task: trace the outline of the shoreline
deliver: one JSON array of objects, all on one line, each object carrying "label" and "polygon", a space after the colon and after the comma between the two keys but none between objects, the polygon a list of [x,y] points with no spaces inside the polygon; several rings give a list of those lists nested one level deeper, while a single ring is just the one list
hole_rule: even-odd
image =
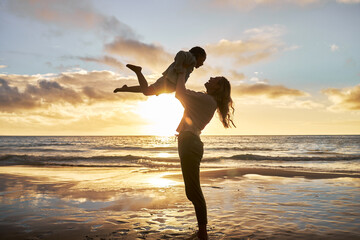
[{"label": "shoreline", "polygon": [[[297,177],[308,179],[323,179],[346,178],[360,178],[360,174],[339,173],[331,172],[322,172],[302,171],[291,169],[285,169],[287,170],[275,168],[230,168],[226,169],[222,168],[222,169],[209,170],[205,170],[201,169],[200,172],[200,179],[205,180],[211,178],[234,178],[243,176],[249,174],[253,174],[265,176],[280,177],[286,177],[290,178]],[[181,174],[169,174],[163,177],[179,180],[183,179]]]}]

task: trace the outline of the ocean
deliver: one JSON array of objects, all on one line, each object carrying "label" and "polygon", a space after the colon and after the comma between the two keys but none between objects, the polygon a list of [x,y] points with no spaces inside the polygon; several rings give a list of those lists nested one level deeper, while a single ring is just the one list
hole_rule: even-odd
[{"label": "ocean", "polygon": [[[19,165],[49,166],[106,167],[137,167],[171,169],[180,167],[177,151],[176,136],[44,136],[0,136],[0,166]],[[260,167],[273,168],[287,168],[308,171],[360,173],[360,135],[302,135],[300,136],[202,136],[201,138],[204,143],[204,156],[201,164],[202,168]]]},{"label": "ocean", "polygon": [[[150,136],[0,136],[0,239],[149,239],[195,239],[197,224],[193,205],[186,197],[177,151],[176,137]],[[360,136],[335,135],[331,136],[201,136],[205,148],[201,168],[201,187],[206,200],[208,215],[208,231],[210,239],[360,239]]]}]

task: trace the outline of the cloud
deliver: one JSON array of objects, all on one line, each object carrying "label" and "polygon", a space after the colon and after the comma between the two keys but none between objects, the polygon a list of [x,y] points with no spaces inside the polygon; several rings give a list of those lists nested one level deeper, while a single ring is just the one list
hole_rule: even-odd
[{"label": "cloud", "polygon": [[230,70],[230,74],[229,77],[233,82],[233,80],[237,81],[245,79],[245,75],[242,73],[240,73],[234,70]]},{"label": "cloud", "polygon": [[120,35],[127,38],[132,38],[136,37],[135,32],[127,25],[121,22],[113,16],[107,16],[100,13],[93,8],[91,1],[85,0],[79,0],[75,1],[69,0],[50,0],[52,1],[44,0],[29,1],[17,0],[7,0],[6,5],[8,10],[18,16],[33,19],[48,24],[52,24],[61,27],[88,30],[99,29],[106,33],[109,33],[113,35]]},{"label": "cloud", "polygon": [[56,102],[57,103],[69,103],[75,105],[83,102],[81,96],[73,90],[69,88],[64,88],[58,82],[44,80],[40,80],[37,85],[32,85],[28,84],[23,92],[20,92],[17,87],[12,87],[8,85],[8,82],[3,79],[0,79],[0,101],[1,111],[12,112],[17,110],[28,109],[32,109],[38,107],[44,107]]},{"label": "cloud", "polygon": [[91,62],[95,62],[107,65],[123,70],[124,68],[124,64],[120,62],[120,61],[113,57],[109,56],[104,56],[99,58],[89,57],[79,57],[77,58],[83,61]]},{"label": "cloud", "polygon": [[264,96],[267,98],[272,99],[276,99],[284,97],[299,97],[308,96],[308,94],[299,90],[295,89],[291,89],[281,85],[270,85],[263,83],[248,84],[244,83],[237,86],[234,86],[232,92],[237,96]]},{"label": "cloud", "polygon": [[[82,91],[86,87],[94,88],[95,89],[100,90],[107,94],[113,94],[113,90],[126,84],[129,86],[138,85],[138,81],[135,76],[131,78],[121,76],[111,71],[104,70],[100,71],[87,71],[80,69],[80,70],[68,72],[64,72],[58,75],[50,78],[62,84],[73,88]],[[119,95],[126,94],[125,100],[142,100],[146,98],[140,94],[133,94],[119,93],[115,95]],[[145,76],[148,80],[152,80],[151,76]]]},{"label": "cloud", "polygon": [[4,68],[8,68],[7,67],[6,65],[0,65],[0,69]]},{"label": "cloud", "polygon": [[[24,76],[20,75],[10,75],[0,74],[0,112],[18,112],[23,110],[48,109],[55,105],[67,105],[76,106],[99,104],[105,102],[137,101],[147,99],[142,94],[120,93],[114,94],[113,91],[116,87],[119,87],[130,80],[125,78],[121,78],[113,72],[107,71],[98,71],[88,72],[82,70],[78,72],[69,72],[56,75],[51,74],[45,75]],[[136,82],[134,80],[129,82]]]},{"label": "cloud", "polygon": [[294,102],[293,106],[295,107],[293,108],[313,109],[318,108],[323,108],[324,106],[323,104],[319,103],[309,100],[304,100],[306,101],[298,101]]},{"label": "cloud", "polygon": [[130,57],[135,64],[139,65],[143,65],[143,67],[147,67],[153,70],[163,72],[167,67],[167,66],[171,64],[172,60],[175,56],[173,56],[164,50],[162,46],[153,44],[149,44],[143,43],[139,41],[130,39],[126,39],[122,37],[117,37],[114,41],[105,45],[105,50],[109,53],[124,57]]},{"label": "cloud", "polygon": [[213,0],[213,4],[216,6],[229,6],[234,7],[241,10],[251,10],[257,7],[264,6],[272,6],[291,5],[304,6],[316,3],[321,2],[321,0],[244,0],[240,1],[234,0]]},{"label": "cloud", "polygon": [[339,50],[339,48],[336,44],[332,44],[330,47],[331,51],[334,52]]},{"label": "cloud", "polygon": [[285,46],[280,37],[285,31],[284,27],[277,25],[273,26],[268,26],[260,28],[255,28],[244,31],[245,36],[244,40],[231,41],[224,39],[215,44],[210,44],[206,46],[206,50],[212,55],[219,57],[232,57],[237,65],[245,65],[255,63],[263,60],[268,59],[273,56],[280,51],[284,51],[289,48]]},{"label": "cloud", "polygon": [[37,86],[32,85],[28,85],[25,91],[25,93],[29,93],[33,96],[40,98],[39,100],[44,104],[50,103],[54,103],[65,102],[75,105],[79,103],[82,103],[83,101],[80,95],[75,91],[73,89],[61,86],[60,84],[54,81],[43,80],[39,80]]},{"label": "cloud", "polygon": [[33,108],[39,106],[39,104],[30,93],[20,93],[17,87],[10,87],[7,82],[6,80],[0,78],[0,111],[10,111],[10,112],[14,109]]},{"label": "cloud", "polygon": [[[243,0],[239,1],[235,0],[212,0],[213,5],[217,7],[233,7],[238,9],[247,11],[255,8],[264,6],[268,7],[275,6],[277,7],[293,5],[302,7],[321,3],[326,3],[331,1],[321,0]],[[351,4],[360,3],[360,0],[332,0],[338,3],[345,4]]]},{"label": "cloud", "polygon": [[45,111],[40,109],[33,109],[30,114],[26,112],[20,112],[15,114],[11,113],[2,113],[0,116],[0,133],[12,135],[12,134],[39,135],[47,134],[58,135],[73,135],[74,133],[87,135],[92,134],[106,134],[111,135],[123,133],[128,134],[142,134],[141,128],[138,127],[148,124],[148,122],[135,113],[129,111],[125,108],[117,108],[113,106],[109,108],[94,109],[94,106],[85,106],[80,109],[78,108],[67,107],[66,109],[55,106],[52,106]]},{"label": "cloud", "polygon": [[336,0],[336,2],[341,3],[349,4],[353,4],[360,3],[360,0]]},{"label": "cloud", "polygon": [[342,89],[330,88],[322,90],[322,94],[323,93],[328,96],[329,100],[333,102],[333,106],[329,107],[332,109],[337,110],[360,110],[360,85],[356,86]]}]

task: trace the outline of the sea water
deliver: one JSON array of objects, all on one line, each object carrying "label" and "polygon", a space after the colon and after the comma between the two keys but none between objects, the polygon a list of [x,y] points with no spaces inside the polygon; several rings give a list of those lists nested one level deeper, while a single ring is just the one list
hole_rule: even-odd
[{"label": "sea water", "polygon": [[[104,167],[138,167],[159,168],[163,169],[180,167],[177,151],[177,141],[175,136],[47,136],[0,136],[0,166],[15,165],[71,166]],[[301,135],[297,136],[200,136],[204,144],[204,156],[201,164],[201,168],[214,168],[245,167],[288,168],[311,171],[360,173],[360,135]]]}]

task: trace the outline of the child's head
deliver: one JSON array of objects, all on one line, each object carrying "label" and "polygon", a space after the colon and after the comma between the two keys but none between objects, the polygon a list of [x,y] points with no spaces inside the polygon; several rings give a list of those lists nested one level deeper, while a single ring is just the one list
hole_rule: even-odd
[{"label": "child's head", "polygon": [[206,58],[206,53],[204,49],[200,47],[197,46],[190,49],[189,53],[190,52],[194,55],[196,59],[196,63],[195,68],[198,68],[203,65],[204,62]]}]

